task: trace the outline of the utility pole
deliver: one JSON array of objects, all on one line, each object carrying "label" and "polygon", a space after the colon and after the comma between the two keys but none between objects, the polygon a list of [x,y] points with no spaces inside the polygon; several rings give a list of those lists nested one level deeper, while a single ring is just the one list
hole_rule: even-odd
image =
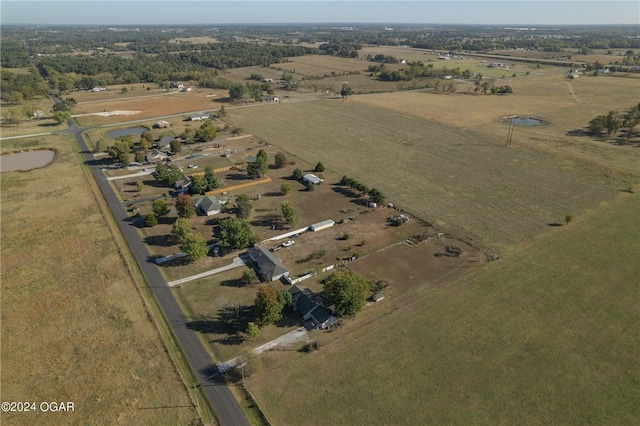
[{"label": "utility pole", "polygon": [[513,132],[514,125],[516,116],[512,116],[511,119],[509,128],[508,133],[506,144],[505,146],[510,146],[512,140]]}]

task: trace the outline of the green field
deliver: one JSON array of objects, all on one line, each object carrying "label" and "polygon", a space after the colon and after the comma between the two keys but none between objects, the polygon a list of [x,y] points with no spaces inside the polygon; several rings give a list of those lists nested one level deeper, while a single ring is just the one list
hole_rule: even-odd
[{"label": "green field", "polygon": [[504,259],[454,282],[441,281],[424,286],[406,297],[385,300],[345,326],[321,338],[321,350],[314,353],[276,352],[262,358],[262,370],[248,380],[249,386],[274,424],[634,424],[640,416],[640,377],[637,358],[640,336],[637,277],[640,273],[637,255],[640,250],[639,196],[627,194],[615,204],[558,230]]},{"label": "green field", "polygon": [[[74,139],[49,136],[37,146],[57,149],[57,157],[50,166],[28,172],[3,173],[1,193],[2,209],[1,309],[2,329],[2,365],[1,376],[3,401],[72,401],[76,407],[74,413],[2,413],[1,424],[16,425],[188,424],[198,421],[198,416],[189,394],[168,355],[125,266],[81,166]],[[18,149],[27,141],[19,140],[2,142],[3,152]]]}]

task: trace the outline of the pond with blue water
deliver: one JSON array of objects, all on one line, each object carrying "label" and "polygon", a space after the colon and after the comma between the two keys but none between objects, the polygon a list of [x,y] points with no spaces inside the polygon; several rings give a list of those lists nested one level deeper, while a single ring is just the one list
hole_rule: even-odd
[{"label": "pond with blue water", "polygon": [[120,129],[111,131],[106,133],[106,137],[114,139],[124,136],[131,135],[139,135],[145,132],[150,130],[145,127],[132,127],[134,128]]},{"label": "pond with blue water", "polygon": [[529,117],[516,117],[512,119],[514,125],[519,126],[537,126],[542,124],[542,120],[537,119]]}]

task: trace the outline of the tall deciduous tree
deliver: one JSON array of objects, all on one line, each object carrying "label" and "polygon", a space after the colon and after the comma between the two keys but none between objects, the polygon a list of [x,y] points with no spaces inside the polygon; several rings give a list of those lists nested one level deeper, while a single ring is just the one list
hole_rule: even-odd
[{"label": "tall deciduous tree", "polygon": [[181,194],[177,197],[175,206],[179,217],[184,218],[191,218],[195,213],[195,207],[192,198],[187,194]]},{"label": "tall deciduous tree", "polygon": [[170,210],[169,205],[166,199],[158,199],[153,201],[152,206],[153,212],[158,218],[162,218],[168,214]]},{"label": "tall deciduous tree", "polygon": [[371,287],[369,282],[362,276],[351,271],[346,273],[334,272],[328,278],[324,286],[324,292],[334,307],[335,312],[341,316],[353,316],[359,312],[365,304],[367,295]]},{"label": "tall deciduous tree", "polygon": [[207,246],[205,238],[201,235],[197,233],[193,232],[188,232],[182,239],[180,243],[180,249],[187,254],[190,261],[194,261],[207,255]]},{"label": "tall deciduous tree", "polygon": [[127,165],[130,161],[130,157],[129,150],[130,152],[130,147],[127,141],[120,140],[115,142],[115,144],[107,148],[107,152],[114,161],[115,162],[122,165]]},{"label": "tall deciduous tree", "polygon": [[246,248],[251,246],[259,240],[252,232],[251,226],[246,220],[229,217],[220,221],[220,229],[221,227],[220,237],[221,241],[224,246],[236,249]]},{"label": "tall deciduous tree", "polygon": [[284,168],[286,166],[287,162],[287,158],[285,153],[281,151],[278,151],[275,155],[275,167],[278,169]]},{"label": "tall deciduous tree", "polygon": [[262,325],[271,324],[279,321],[282,317],[282,307],[278,299],[276,290],[268,284],[263,284],[258,287],[258,291],[255,300],[256,322]]},{"label": "tall deciduous tree", "polygon": [[191,229],[191,224],[189,219],[185,218],[179,218],[174,222],[171,233],[176,241],[176,242],[180,243],[188,234],[192,232]]},{"label": "tall deciduous tree", "polygon": [[235,213],[237,218],[242,219],[248,219],[250,215],[252,208],[252,204],[249,198],[246,194],[240,194],[236,199],[236,206]]},{"label": "tall deciduous tree", "polygon": [[288,224],[293,226],[297,224],[297,216],[295,210],[295,208],[292,203],[288,201],[284,201],[281,205],[281,210],[285,220]]}]

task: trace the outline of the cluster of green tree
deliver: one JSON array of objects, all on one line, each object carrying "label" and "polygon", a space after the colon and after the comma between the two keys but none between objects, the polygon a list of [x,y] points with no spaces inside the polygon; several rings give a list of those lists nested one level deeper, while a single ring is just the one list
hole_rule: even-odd
[{"label": "cluster of green tree", "polygon": [[264,149],[260,149],[258,153],[254,162],[250,162],[247,167],[247,175],[250,177],[255,178],[264,176],[268,170],[268,159],[266,151]]},{"label": "cluster of green tree", "polygon": [[620,114],[614,111],[610,111],[607,115],[600,115],[591,120],[588,124],[589,132],[595,135],[600,135],[605,132],[608,137],[614,135],[623,128],[624,128],[626,137],[630,138],[634,136],[636,132],[636,128],[640,123],[640,104],[634,106],[625,114]]},{"label": "cluster of green tree", "polygon": [[[33,69],[29,74],[19,74],[4,70],[1,72],[0,87],[0,99],[4,103],[17,105],[36,96],[47,96],[49,91],[44,81],[37,70]],[[4,49],[4,43],[1,47]],[[4,57],[4,50],[2,53]]]},{"label": "cluster of green tree", "polygon": [[214,140],[218,131],[211,120],[206,120],[195,133],[195,139],[202,142],[206,142]]},{"label": "cluster of green tree", "polygon": [[324,293],[327,297],[334,308],[334,312],[340,316],[355,316],[362,308],[365,305],[367,296],[371,290],[371,284],[362,276],[352,271],[346,273],[334,272],[324,281]]},{"label": "cluster of green tree", "polygon": [[257,325],[266,325],[275,323],[281,319],[283,310],[292,303],[292,295],[285,289],[277,290],[267,284],[263,284],[259,286],[254,303],[255,307],[256,321]]},{"label": "cluster of green tree", "polygon": [[444,67],[437,69],[431,64],[425,64],[420,61],[416,62],[409,62],[406,66],[399,70],[389,70],[385,68],[383,63],[379,68],[379,74],[378,78],[383,81],[410,81],[416,78],[441,78],[445,76],[450,76],[454,78],[461,78],[468,79],[472,77],[473,73],[468,69],[463,71],[459,68],[448,68]]},{"label": "cluster of green tree", "polygon": [[176,182],[183,178],[183,174],[177,166],[173,164],[169,165],[164,162],[159,162],[156,166],[154,178],[155,178],[155,181],[167,187],[173,188]]},{"label": "cluster of green tree", "polygon": [[385,63],[396,64],[400,62],[400,60],[399,59],[395,57],[390,55],[378,54],[374,56],[368,54],[366,57],[367,60],[384,64]]},{"label": "cluster of green tree", "polygon": [[287,57],[300,56],[314,52],[302,47],[275,46],[241,43],[210,44],[197,51],[166,53],[156,55],[139,52],[128,56],[113,53],[90,56],[57,55],[39,58],[45,76],[50,80],[52,87],[58,90],[85,89],[113,84],[130,84],[144,82],[154,82],[160,84],[167,81],[176,80],[186,81],[191,80],[198,81],[205,87],[228,88],[232,83],[219,79],[215,70],[260,65],[282,62]]},{"label": "cluster of green tree", "polygon": [[493,80],[487,81],[481,81],[481,79],[476,79],[475,83],[474,91],[472,92],[476,93],[489,94],[487,93],[496,94],[513,94],[513,89],[508,85],[495,86]]},{"label": "cluster of green tree", "polygon": [[266,91],[267,94],[273,94],[274,90],[273,86],[267,83],[258,84],[252,83],[247,83],[243,84],[239,83],[235,83],[230,87],[229,91],[229,95],[231,99],[236,100],[241,100],[252,99],[258,102]]},{"label": "cluster of green tree", "polygon": [[362,50],[362,45],[359,43],[341,42],[337,42],[324,43],[319,46],[319,50],[323,53],[328,55],[344,57],[351,58],[357,58],[359,54],[358,55],[358,50]]},{"label": "cluster of green tree", "polygon": [[368,195],[370,201],[379,204],[383,204],[385,200],[384,195],[380,191],[375,188],[370,189],[365,185],[359,182],[354,179],[343,176],[340,182],[340,185],[349,187],[351,189],[357,192],[359,196]]},{"label": "cluster of green tree", "polygon": [[0,59],[0,63],[3,68],[15,68],[28,67],[30,64],[30,58],[24,45],[25,41],[14,38],[3,38],[0,41],[0,49],[2,53]]},{"label": "cluster of green tree", "polygon": [[172,235],[178,243],[181,251],[187,254],[189,260],[194,261],[207,255],[208,252],[206,239],[202,235],[192,231],[189,218],[185,217],[179,217],[175,222],[172,228]]},{"label": "cluster of green tree", "polygon": [[191,176],[191,183],[189,187],[189,193],[194,194],[202,195],[209,191],[219,188],[223,185],[222,184],[219,179],[216,178],[211,166],[206,166],[205,170],[204,175],[195,175]]}]

